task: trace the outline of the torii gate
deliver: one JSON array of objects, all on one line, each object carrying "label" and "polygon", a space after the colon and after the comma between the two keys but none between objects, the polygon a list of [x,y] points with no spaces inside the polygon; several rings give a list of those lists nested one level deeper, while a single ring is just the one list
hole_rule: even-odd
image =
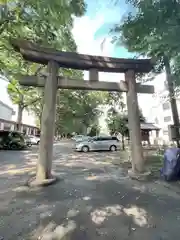
[{"label": "torii gate", "polygon": [[[24,59],[33,62],[47,65],[47,76],[21,76],[19,81],[21,85],[27,86],[44,87],[45,89],[44,102],[41,125],[41,134],[39,155],[38,160],[36,177],[32,183],[36,185],[42,185],[51,183],[55,180],[51,174],[53,151],[54,124],[55,120],[56,93],[58,88],[67,89],[81,89],[95,91],[99,90],[104,91],[109,91],[126,92],[127,94],[128,120],[130,132],[132,167],[132,172],[135,173],[140,174],[144,172],[144,166],[143,151],[141,143],[140,125],[137,93],[145,93],[150,94],[154,93],[154,87],[149,85],[143,85],[136,83],[135,76],[136,73],[149,73],[153,66],[151,59],[130,59],[114,58],[98,56],[85,55],[76,53],[59,51],[49,48],[45,48],[25,40],[13,40],[12,44],[15,49],[21,53]],[[89,81],[82,81],[74,79],[69,79],[58,76],[58,67],[85,70],[89,71]],[[101,72],[108,72],[125,73],[125,81],[113,82],[105,82],[99,81],[98,73]]]}]

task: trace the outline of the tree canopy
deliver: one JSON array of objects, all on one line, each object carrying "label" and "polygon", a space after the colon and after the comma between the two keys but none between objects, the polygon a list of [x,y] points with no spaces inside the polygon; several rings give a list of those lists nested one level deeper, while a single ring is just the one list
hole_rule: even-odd
[{"label": "tree canopy", "polygon": [[[109,131],[111,135],[120,133],[122,138],[122,143],[123,151],[125,148],[124,141],[124,137],[129,137],[128,120],[128,118],[127,111],[118,111],[112,107],[108,110],[108,111],[106,120]],[[139,109],[140,121],[140,122],[144,122],[146,121],[145,117],[144,117],[141,109]]]},{"label": "tree canopy", "polygon": [[[124,19],[122,23],[118,24],[114,27],[113,31],[115,35],[114,40],[117,44],[124,44],[128,49],[130,51],[140,55],[141,56],[150,57],[154,59],[155,65],[153,71],[153,75],[150,75],[150,81],[156,74],[165,71],[166,73],[166,79],[169,92],[169,95],[167,99],[171,104],[172,113],[174,124],[178,126],[179,124],[179,119],[177,107],[176,102],[176,91],[180,89],[175,87],[180,86],[180,74],[179,76],[180,68],[180,51],[179,42],[180,38],[178,34],[180,27],[180,1],[176,0],[126,0],[135,8]],[[180,146],[178,139],[177,141],[177,146]],[[179,134],[177,131],[177,138],[179,138]],[[149,79],[146,75],[146,80],[149,80]],[[145,79],[141,76],[141,80]]]},{"label": "tree canopy", "polygon": [[176,79],[176,83],[180,84],[178,74],[180,67],[179,62],[179,48],[180,50],[179,43],[180,38],[177,33],[180,27],[180,2],[176,0],[159,0],[155,1],[149,0],[128,0],[126,1],[134,6],[134,11],[129,13],[124,19],[122,23],[116,25],[113,30],[115,34],[114,41],[118,44],[122,43],[127,47],[129,51],[137,53],[147,57],[152,57],[156,60],[155,71],[157,73],[161,72],[164,67],[164,56],[168,57],[171,62],[171,69],[174,74],[174,79]]},{"label": "tree canopy", "polygon": [[[45,66],[25,61],[12,47],[10,43],[11,38],[21,38],[33,41],[44,46],[49,45],[60,50],[69,51],[76,51],[76,45],[72,35],[73,20],[74,16],[81,16],[84,14],[86,6],[84,0],[70,1],[62,1],[56,0],[52,1],[20,0],[14,1],[11,0],[7,1],[1,1],[0,18],[0,64],[1,74],[4,74],[10,81],[8,88],[8,92],[13,103],[18,105],[20,111],[18,111],[18,121],[21,122],[23,109],[26,109],[35,112],[36,116],[40,119],[42,111],[42,102],[43,90],[31,87],[27,88],[23,87],[18,84],[18,75],[22,74],[35,75],[39,74],[45,71]],[[68,69],[60,70],[59,74],[82,79],[82,72]]]},{"label": "tree canopy", "polygon": [[86,134],[88,133],[88,129],[90,130],[93,126],[98,125],[98,119],[101,113],[99,106],[102,102],[101,93],[96,92],[96,93],[85,91],[84,91],[59,90],[57,98],[58,103],[60,104],[57,104],[56,125],[56,130],[59,134],[66,133],[64,134],[75,132],[81,134]]}]

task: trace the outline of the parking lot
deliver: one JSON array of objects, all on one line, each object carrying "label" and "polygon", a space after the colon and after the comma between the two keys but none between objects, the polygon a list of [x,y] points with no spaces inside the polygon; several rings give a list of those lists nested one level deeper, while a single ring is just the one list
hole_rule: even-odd
[{"label": "parking lot", "polygon": [[73,233],[69,239],[77,240],[116,239],[157,239],[179,239],[179,232],[180,210],[179,204],[180,198],[180,191],[158,181],[145,183],[134,181],[128,178],[126,171],[118,166],[115,162],[119,161],[120,152],[103,152],[75,153],[72,149],[72,141],[62,141],[53,145],[54,149],[53,172],[62,179],[55,185],[39,189],[30,189],[24,185],[28,178],[35,173],[38,147],[34,146],[31,150],[23,151],[0,151],[0,237],[5,240],[24,239],[61,239],[63,228]]}]

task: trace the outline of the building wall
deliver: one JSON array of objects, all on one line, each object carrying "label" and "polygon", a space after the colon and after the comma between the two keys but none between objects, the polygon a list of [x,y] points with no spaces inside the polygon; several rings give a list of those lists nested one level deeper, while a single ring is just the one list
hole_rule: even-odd
[{"label": "building wall", "polygon": [[10,108],[4,104],[0,101],[0,118],[7,120],[11,120],[14,114],[14,113],[13,109]]},{"label": "building wall", "polygon": [[[2,119],[0,119],[0,130],[12,131],[17,129],[17,124],[16,122]],[[40,134],[40,129],[39,129],[36,127],[23,124],[22,123],[20,131],[25,134],[30,135],[35,135]]]},{"label": "building wall", "polygon": [[[26,111],[28,110],[24,110],[23,113],[22,119],[22,123],[25,124],[29,125],[36,126],[36,119],[33,113],[31,112]],[[15,114],[12,118],[13,121],[17,121],[18,109],[18,107],[14,105],[13,108],[15,110]]]},{"label": "building wall", "polygon": [[[3,115],[7,115],[6,121],[7,120],[17,121],[17,117],[18,109],[17,105],[14,105],[9,97],[8,93],[7,92],[8,80],[0,76],[0,87],[1,91],[0,100],[1,101],[6,104],[14,110],[15,114],[10,118],[8,117],[10,117],[7,113]],[[22,123],[28,125],[36,126],[36,120],[35,116],[31,113],[27,112],[29,111],[24,110],[22,118]],[[3,118],[1,115],[0,116],[0,118]],[[1,114],[1,108],[0,110],[0,114]]]},{"label": "building wall", "polygon": [[[170,142],[168,132],[168,125],[174,124],[173,123],[173,121],[171,108],[170,103],[168,99],[168,93],[166,79],[165,73],[159,75],[150,83],[154,85],[155,89],[155,93],[144,101],[144,109],[143,114],[146,110],[147,114],[146,118],[148,122],[152,122],[159,126],[161,129],[159,133],[159,142],[163,144],[164,142],[165,144]],[[177,100],[177,104],[179,115],[180,117],[180,101],[178,98]],[[155,135],[150,136],[154,139]]]}]

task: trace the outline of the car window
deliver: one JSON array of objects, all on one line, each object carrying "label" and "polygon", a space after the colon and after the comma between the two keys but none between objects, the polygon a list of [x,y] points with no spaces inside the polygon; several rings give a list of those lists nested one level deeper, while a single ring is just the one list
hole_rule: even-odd
[{"label": "car window", "polygon": [[96,137],[92,137],[91,140],[96,141],[99,139]]},{"label": "car window", "polygon": [[9,132],[7,131],[0,131],[0,136],[8,136]]},{"label": "car window", "polygon": [[107,141],[112,140],[112,137],[99,137],[99,141]]},{"label": "car window", "polygon": [[13,138],[19,139],[23,139],[23,135],[17,132],[12,132],[11,135]]},{"label": "car window", "polygon": [[118,140],[117,137],[112,137],[112,140],[116,140],[117,141]]}]

